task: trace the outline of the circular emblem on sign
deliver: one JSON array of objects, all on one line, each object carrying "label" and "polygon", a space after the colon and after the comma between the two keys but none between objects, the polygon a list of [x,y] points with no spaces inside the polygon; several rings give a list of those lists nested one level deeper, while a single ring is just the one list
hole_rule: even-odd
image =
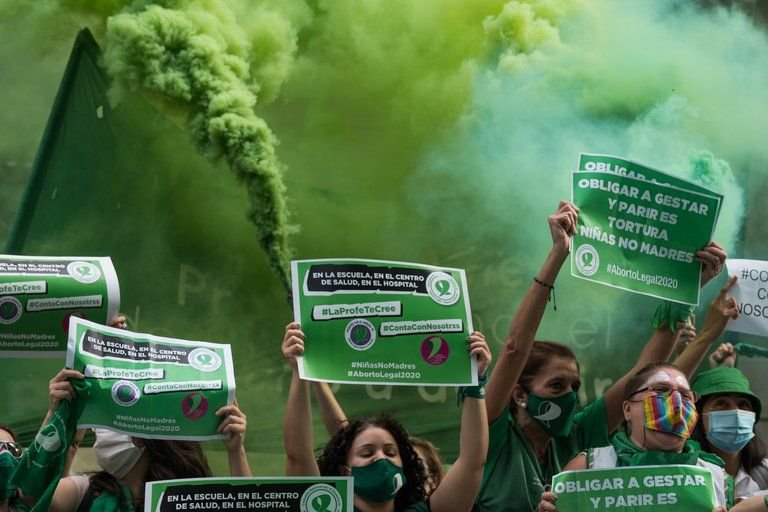
[{"label": "circular emblem on sign", "polygon": [[200,392],[194,392],[185,396],[182,401],[182,412],[187,418],[195,420],[203,417],[208,410],[208,400]]},{"label": "circular emblem on sign", "polygon": [[14,297],[2,297],[0,300],[0,324],[11,324],[17,321],[22,314],[23,309],[20,301]]},{"label": "circular emblem on sign", "polygon": [[91,263],[83,261],[74,261],[67,265],[67,271],[69,275],[79,282],[87,284],[96,282],[101,277],[101,273],[98,267]]},{"label": "circular emblem on sign", "polygon": [[38,451],[45,451],[51,453],[59,453],[64,444],[62,441],[62,436],[56,428],[57,422],[50,422],[38,432],[34,439],[34,443]]},{"label": "circular emblem on sign", "polygon": [[119,405],[127,407],[135,404],[139,399],[141,395],[139,388],[131,381],[121,380],[112,385],[111,394],[113,401]]},{"label": "circular emblem on sign", "polygon": [[376,334],[375,327],[368,321],[364,319],[354,319],[345,327],[345,337],[348,344],[355,350],[366,350],[372,346],[376,338]]},{"label": "circular emblem on sign", "polygon": [[459,286],[454,278],[450,275],[444,272],[433,272],[427,277],[426,284],[426,288],[429,295],[436,303],[443,305],[453,305],[459,300],[460,296]]},{"label": "circular emblem on sign", "polygon": [[591,244],[584,244],[579,247],[574,254],[575,262],[577,269],[584,275],[590,276],[596,273],[599,267],[599,258],[597,250]]},{"label": "circular emblem on sign", "polygon": [[218,369],[222,363],[221,359],[214,351],[207,348],[196,348],[189,353],[188,358],[189,364],[196,369],[206,372],[212,372]]},{"label": "circular emblem on sign", "polygon": [[449,347],[447,341],[440,336],[434,335],[424,339],[421,346],[421,353],[423,360],[432,365],[440,365],[447,360],[449,353]]},{"label": "circular emblem on sign", "polygon": [[314,484],[307,489],[302,496],[300,502],[300,512],[341,512],[343,504],[341,494],[333,486],[326,484]]}]

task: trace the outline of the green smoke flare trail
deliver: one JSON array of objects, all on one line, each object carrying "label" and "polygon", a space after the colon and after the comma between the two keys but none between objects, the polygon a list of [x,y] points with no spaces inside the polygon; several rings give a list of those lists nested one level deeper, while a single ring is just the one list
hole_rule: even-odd
[{"label": "green smoke flare trail", "polygon": [[288,270],[291,253],[288,242],[291,230],[280,166],[275,151],[276,139],[264,120],[253,113],[257,98],[249,81],[249,67],[236,44],[215,15],[231,17],[232,12],[175,9],[151,5],[137,12],[124,12],[108,19],[105,60],[108,71],[117,79],[118,94],[121,87],[141,90],[168,98],[187,108],[190,116],[189,126],[199,149],[211,159],[223,157],[247,191],[251,205],[248,217],[256,226],[260,245],[267,253],[270,264],[285,288],[289,288]]}]

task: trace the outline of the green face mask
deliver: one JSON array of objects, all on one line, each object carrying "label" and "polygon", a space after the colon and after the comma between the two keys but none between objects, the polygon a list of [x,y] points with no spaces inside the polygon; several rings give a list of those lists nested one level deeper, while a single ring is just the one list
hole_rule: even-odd
[{"label": "green face mask", "polygon": [[541,397],[529,392],[529,398],[527,408],[528,412],[540,428],[551,437],[567,436],[571,429],[578,400],[576,392],[572,391],[564,395],[553,398],[547,398]]},{"label": "green face mask", "polygon": [[12,456],[9,452],[5,451],[0,454],[0,500],[4,500],[10,498],[14,493],[16,489],[16,486],[10,483],[11,477],[16,469],[19,465],[19,461]]},{"label": "green face mask", "polygon": [[404,487],[406,480],[403,470],[386,459],[379,459],[371,464],[364,466],[355,466],[351,467],[351,474],[354,480],[354,493],[364,500],[375,503],[382,503],[394,499],[398,492]]}]

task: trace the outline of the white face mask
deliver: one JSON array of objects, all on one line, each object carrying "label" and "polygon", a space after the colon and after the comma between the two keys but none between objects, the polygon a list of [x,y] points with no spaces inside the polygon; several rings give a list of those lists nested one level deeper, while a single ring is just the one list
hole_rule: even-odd
[{"label": "white face mask", "polygon": [[144,447],[138,447],[134,445],[130,436],[118,433],[105,429],[93,429],[96,436],[96,440],[93,447],[98,464],[106,471],[116,478],[121,479],[135,466],[144,451]]}]

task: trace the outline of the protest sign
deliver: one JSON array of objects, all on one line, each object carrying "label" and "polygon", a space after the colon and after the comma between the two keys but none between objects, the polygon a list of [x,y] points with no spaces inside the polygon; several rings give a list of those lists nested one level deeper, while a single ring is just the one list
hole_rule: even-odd
[{"label": "protest sign", "polygon": [[292,279],[295,322],[300,323],[306,336],[305,355],[298,361],[302,379],[369,384],[468,385],[477,383],[476,359],[468,357],[466,339],[472,331],[472,322],[464,270],[408,263],[372,260],[346,259],[292,261]]},{"label": "protest sign", "polygon": [[579,159],[579,171],[605,172],[627,176],[664,185],[668,185],[718,198],[718,207],[715,220],[719,214],[719,207],[723,198],[722,194],[707,188],[697,183],[690,181],[624,158],[608,155],[581,153]]},{"label": "protest sign", "polygon": [[729,321],[727,330],[760,336],[768,336],[768,262],[764,261],[740,259],[728,259],[726,263],[729,276],[738,276],[738,280],[730,292],[737,302],[740,315],[737,319]]},{"label": "protest sign", "polygon": [[187,479],[147,482],[145,489],[145,505],[144,512],[172,512],[188,510],[269,510],[275,512],[353,512],[353,486],[351,477],[275,477],[241,478],[228,478],[209,478]]},{"label": "protest sign", "polygon": [[66,367],[83,372],[90,389],[88,400],[78,422],[78,428],[107,428],[136,437],[166,439],[193,440],[222,439],[216,430],[223,417],[215,416],[216,409],[234,402],[235,384],[230,346],[205,342],[173,339],[115,329],[73,317],[70,326],[66,360]]},{"label": "protest sign", "polygon": [[106,324],[118,312],[120,303],[119,285],[111,259],[107,257],[57,257],[0,255],[0,353],[6,357],[61,357],[66,349],[69,317],[81,317]]},{"label": "protest sign", "polygon": [[553,476],[552,490],[557,496],[557,507],[559,512],[611,511],[616,510],[637,512],[670,511],[710,511],[717,506],[716,494],[711,472],[704,467],[684,465],[660,465],[574,471],[566,471]]},{"label": "protest sign", "polygon": [[712,240],[719,200],[715,197],[618,174],[599,172],[578,171],[572,173],[572,201],[580,210],[577,236],[572,239],[571,254],[571,273],[576,277],[643,294],[682,303],[697,305],[699,300],[700,263],[694,261],[696,251],[704,247]]}]

